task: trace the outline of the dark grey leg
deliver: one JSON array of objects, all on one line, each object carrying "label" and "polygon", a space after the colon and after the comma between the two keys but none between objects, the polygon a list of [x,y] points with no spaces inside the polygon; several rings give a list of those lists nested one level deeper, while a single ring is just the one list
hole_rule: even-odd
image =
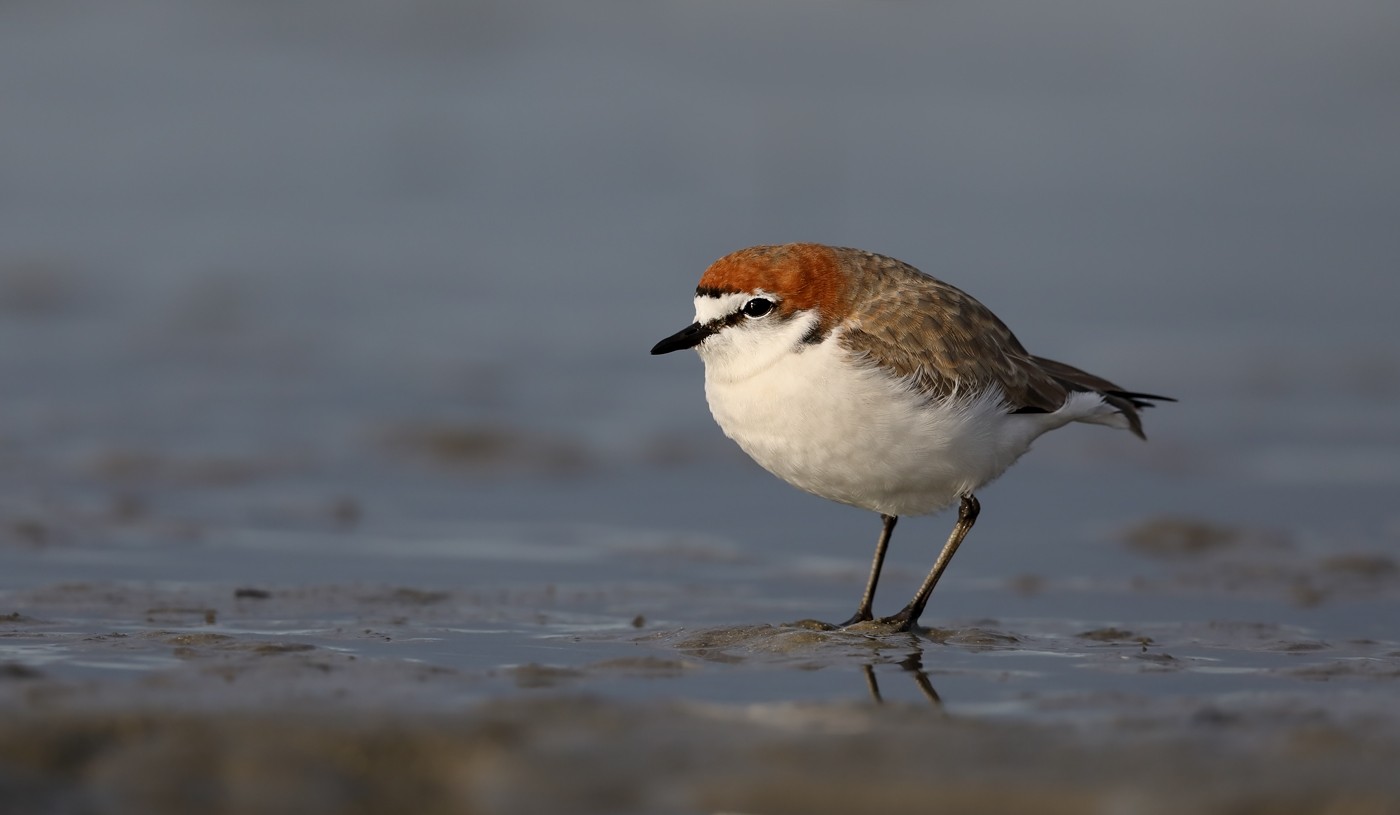
[{"label": "dark grey leg", "polygon": [[961,543],[974,524],[980,511],[980,504],[974,496],[970,494],[962,497],[956,524],[930,572],[914,597],[901,611],[890,617],[882,618],[879,622],[895,625],[897,631],[908,631],[915,627],[935,586]]},{"label": "dark grey leg", "polygon": [[846,627],[856,623],[873,619],[872,607],[878,581],[889,542],[899,516],[881,515],[883,527],[879,538],[866,588],[859,609],[853,617],[842,623],[837,627]]}]

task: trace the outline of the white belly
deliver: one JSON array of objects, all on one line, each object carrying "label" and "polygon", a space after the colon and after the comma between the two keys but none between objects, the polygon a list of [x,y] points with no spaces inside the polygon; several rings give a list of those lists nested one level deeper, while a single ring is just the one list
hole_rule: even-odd
[{"label": "white belly", "polygon": [[1002,474],[1028,447],[1033,438],[1078,416],[1051,414],[1007,414],[1000,393],[967,394],[942,402],[931,402],[868,364],[855,363],[833,336],[798,353],[789,353],[755,376],[731,380],[722,362],[706,359],[706,394],[713,416],[724,432],[765,469],[799,488],[831,500],[891,515],[918,515],[940,510]]}]

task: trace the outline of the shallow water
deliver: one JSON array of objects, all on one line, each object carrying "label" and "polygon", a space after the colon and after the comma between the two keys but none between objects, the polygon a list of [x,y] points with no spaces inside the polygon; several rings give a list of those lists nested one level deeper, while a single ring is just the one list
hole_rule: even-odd
[{"label": "shallow water", "polygon": [[[1284,542],[1222,527],[1204,528],[1221,539],[1215,552],[1170,553],[1166,562],[1141,559],[1127,574],[1033,573],[950,582],[918,634],[893,634],[872,624],[827,632],[799,624],[804,611],[855,598],[861,579],[858,561],[799,561],[741,552],[721,542],[623,529],[505,525],[417,534],[384,546],[355,532],[290,535],[243,534],[201,543],[114,551],[74,547],[7,553],[4,572],[35,584],[6,591],[12,609],[0,655],[27,679],[4,686],[13,701],[59,705],[254,706],[302,699],[310,684],[358,706],[446,709],[512,692],[569,691],[626,699],[682,698],[721,702],[913,700],[933,690],[948,712],[1096,723],[1125,715],[1171,722],[1186,712],[1279,704],[1376,722],[1392,718],[1400,688],[1400,646],[1391,629],[1400,599],[1400,567],[1385,555],[1316,558]],[[1160,522],[1135,532],[1162,544],[1197,540],[1202,527]],[[997,616],[967,616],[945,611],[995,607]],[[139,581],[113,567],[117,563],[147,575]],[[264,675],[297,677],[284,686]]]},{"label": "shallow water", "polygon": [[[1249,7],[944,9],[916,4],[411,3],[380,10],[145,2],[9,5],[0,16],[0,592],[0,787],[29,811],[187,811],[194,807],[437,811],[916,811],[936,794],[952,809],[1027,811],[1394,811],[1400,694],[1400,339],[1392,315],[1400,294],[1397,14],[1385,6]],[[846,619],[859,597],[879,521],[788,489],[742,457],[708,419],[695,358],[646,356],[651,343],[689,321],[693,281],[712,258],[749,243],[812,239],[888,252],[960,285],[995,308],[1032,350],[1182,401],[1147,414],[1148,444],[1095,426],[1058,431],[980,496],[984,511],[914,634],[812,631],[796,621]],[[952,524],[942,516],[900,522],[876,607],[883,614],[904,604]]]}]

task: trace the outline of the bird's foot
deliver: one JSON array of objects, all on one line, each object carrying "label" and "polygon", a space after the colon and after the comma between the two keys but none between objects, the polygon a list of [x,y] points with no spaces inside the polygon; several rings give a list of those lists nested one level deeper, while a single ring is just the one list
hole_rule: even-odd
[{"label": "bird's foot", "polygon": [[874,620],[873,623],[892,633],[908,633],[914,631],[917,627],[917,613],[907,606],[896,614]]},{"label": "bird's foot", "polygon": [[862,610],[856,612],[852,617],[841,623],[835,625],[836,628],[846,628],[864,622],[868,622],[873,619],[873,615],[868,610]]}]

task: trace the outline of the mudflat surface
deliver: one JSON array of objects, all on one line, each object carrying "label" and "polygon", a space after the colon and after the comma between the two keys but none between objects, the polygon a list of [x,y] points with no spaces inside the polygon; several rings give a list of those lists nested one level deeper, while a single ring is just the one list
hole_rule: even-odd
[{"label": "mudflat surface", "polygon": [[[954,581],[937,601],[952,608],[974,599],[1015,613],[968,619],[937,610],[917,634],[890,634],[870,625],[822,632],[794,618],[804,604],[824,607],[859,590],[859,565],[803,569],[708,542],[605,530],[495,529],[398,541],[389,556],[347,531],[267,551],[254,543],[190,544],[122,552],[125,562],[152,560],[187,574],[179,581],[83,579],[99,552],[72,548],[8,553],[5,574],[33,560],[63,560],[70,579],[6,591],[0,636],[0,701],[9,722],[0,735],[1,782],[14,811],[384,811],[406,807],[425,812],[926,811],[932,800],[951,811],[1082,812],[1125,807],[1144,812],[1390,812],[1400,803],[1400,642],[1386,637],[1400,607],[1400,573],[1384,554],[1310,557],[1276,540],[1198,524],[1156,522],[1130,530],[1125,542],[1100,544],[1111,555],[1148,546],[1155,558],[1123,578],[1021,574],[1004,580]],[[268,566],[326,561],[354,580],[228,580],[233,562]],[[1221,539],[1212,553],[1195,551],[1202,536]],[[1162,553],[1169,538],[1185,549]]]},{"label": "mudflat surface", "polygon": [[[1394,11],[1357,4],[1290,10],[1177,6],[1172,12],[1083,6],[953,11],[919,4],[407,3],[386,9],[146,2],[7,5],[0,13],[0,148],[0,812],[897,812],[1390,813],[1400,804],[1400,335],[1394,323],[1400,168]],[[1135,388],[1181,398],[1144,416],[1150,443],[1097,426],[1057,430],[980,497],[983,513],[913,634],[812,626],[849,617],[862,588],[879,520],[793,491],[745,460],[706,415],[697,360],[645,351],[690,320],[690,288],[707,262],[745,244],[813,239],[891,253],[968,290],[1002,315],[1028,347]],[[952,520],[902,519],[892,545],[876,612],[894,612],[920,582]]]}]

